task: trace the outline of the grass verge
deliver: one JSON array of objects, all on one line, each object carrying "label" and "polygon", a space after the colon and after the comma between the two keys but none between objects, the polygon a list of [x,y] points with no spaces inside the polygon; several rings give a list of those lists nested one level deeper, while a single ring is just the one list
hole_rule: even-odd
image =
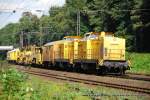
[{"label": "grass verge", "polygon": [[58,82],[50,81],[42,77],[36,77],[32,75],[27,75],[24,73],[18,72],[17,70],[4,67],[0,69],[0,79],[1,77],[0,84],[0,100],[149,100],[150,98],[149,96],[144,95],[128,91],[117,89],[110,88],[99,86],[100,87],[86,85],[84,84],[65,82],[60,81]]},{"label": "grass verge", "polygon": [[133,92],[128,91],[119,89],[110,88],[99,86],[91,86],[79,83],[75,83],[63,82],[56,82],[45,80],[41,77],[30,76],[30,80],[28,82],[33,89],[34,91],[38,91],[37,94],[41,94],[40,96],[42,100],[149,100],[149,97],[144,95]]},{"label": "grass verge", "polygon": [[137,73],[150,74],[150,54],[148,53],[127,53],[127,59],[130,59],[131,65],[131,70],[128,72]]}]

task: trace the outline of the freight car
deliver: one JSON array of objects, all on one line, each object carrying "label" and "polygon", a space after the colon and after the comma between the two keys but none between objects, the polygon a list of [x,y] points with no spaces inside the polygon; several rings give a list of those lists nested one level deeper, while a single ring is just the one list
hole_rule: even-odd
[{"label": "freight car", "polygon": [[113,33],[109,32],[89,32],[91,33],[86,33],[82,39],[80,36],[67,36],[62,40],[52,42],[48,43],[41,47],[31,46],[20,49],[13,50],[8,52],[8,60],[11,61],[16,62],[20,64],[43,65],[44,67],[55,68],[59,68],[67,70],[74,70],[78,71],[81,70],[93,72],[104,73],[112,72],[124,74],[126,70],[130,69],[129,68],[129,64],[125,58],[125,39],[116,37],[114,37]]}]

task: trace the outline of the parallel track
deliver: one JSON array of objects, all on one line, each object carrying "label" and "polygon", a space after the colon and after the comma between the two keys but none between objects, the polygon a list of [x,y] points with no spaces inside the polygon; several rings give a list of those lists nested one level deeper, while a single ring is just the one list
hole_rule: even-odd
[{"label": "parallel track", "polygon": [[103,86],[115,88],[120,89],[128,90],[136,92],[138,92],[146,94],[150,94],[150,89],[142,87],[143,86],[139,87],[126,85],[124,84],[125,85],[116,84],[109,82],[103,82],[99,80],[97,81],[90,79],[85,79],[81,77],[77,78],[78,77],[73,77],[66,74],[66,75],[64,74],[62,75],[49,73],[40,71],[31,70],[19,69],[20,70],[26,73],[35,75],[40,76],[42,76],[48,78],[52,78],[62,80],[74,82],[76,82],[92,85]]},{"label": "parallel track", "polygon": [[[105,77],[114,77],[114,78],[131,79],[131,80],[147,81],[147,82],[150,82],[150,75],[147,75],[147,74],[135,74],[135,73],[130,73],[128,72],[128,73],[126,73],[125,75],[116,74],[115,72],[114,74],[111,73],[111,74],[106,74],[106,75],[104,75]],[[101,76],[101,75],[96,75],[96,73],[94,73],[90,75]],[[86,73],[81,72],[77,74],[85,74]],[[77,73],[77,72],[73,72],[73,71],[71,71],[72,73]],[[42,67],[41,69],[45,69]],[[64,72],[67,72],[64,70]],[[89,74],[87,74],[88,76]],[[38,67],[40,69],[40,68]],[[36,67],[37,68],[37,67]],[[49,69],[48,69],[49,70]],[[53,70],[53,69],[52,69]],[[59,70],[58,71],[59,71]]]},{"label": "parallel track", "polygon": [[127,72],[127,74],[134,75],[138,75],[149,76],[150,78],[150,74],[139,73],[135,73]]},{"label": "parallel track", "polygon": [[[145,81],[150,82],[150,74],[146,74],[134,73],[127,72],[125,75],[120,75],[115,73],[113,74],[108,74],[104,76],[108,77],[112,77],[116,78],[129,79],[134,80]],[[70,72],[75,73],[77,72],[72,72],[72,71]],[[40,68],[42,67],[38,67],[39,68]],[[78,73],[81,74],[83,73]],[[21,66],[22,66],[22,65],[21,64]],[[43,69],[43,66],[42,68]],[[48,70],[49,70],[49,69],[48,68]],[[52,68],[52,70],[53,70],[53,69]],[[92,75],[93,75],[93,74],[92,73]],[[95,74],[94,73],[94,75],[95,75]],[[97,76],[97,75],[96,74],[96,76]],[[36,67],[36,68],[37,68],[37,67]]]},{"label": "parallel track", "polygon": [[141,81],[145,81],[150,82],[150,76],[142,75],[144,74],[141,75],[137,74],[139,75],[135,74],[132,74],[128,73],[124,75],[107,75],[105,76],[118,78],[126,79],[137,80]]}]

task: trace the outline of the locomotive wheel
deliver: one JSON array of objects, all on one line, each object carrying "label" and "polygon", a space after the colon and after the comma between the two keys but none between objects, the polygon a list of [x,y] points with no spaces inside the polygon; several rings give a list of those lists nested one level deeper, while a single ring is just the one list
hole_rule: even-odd
[{"label": "locomotive wheel", "polygon": [[32,66],[35,67],[36,65],[36,59],[34,57],[32,61]]},{"label": "locomotive wheel", "polygon": [[99,68],[97,73],[101,75],[104,75],[108,73],[108,68],[104,67],[101,67],[100,70]]},{"label": "locomotive wheel", "polygon": [[73,67],[73,71],[76,72],[82,72],[81,64],[74,64]]},{"label": "locomotive wheel", "polygon": [[58,67],[59,65],[60,69],[64,69],[64,65],[66,65],[61,62],[59,62]]},{"label": "locomotive wheel", "polygon": [[17,60],[17,64],[20,64],[20,59],[18,58]]},{"label": "locomotive wheel", "polygon": [[82,64],[81,67],[85,73],[90,74],[95,73],[96,69],[96,64],[88,63],[90,64]]},{"label": "locomotive wheel", "polygon": [[120,68],[119,70],[119,74],[122,75],[126,74],[125,73],[125,69],[124,68]]},{"label": "locomotive wheel", "polygon": [[73,65],[69,64],[67,64],[67,71],[72,71],[73,69]]},{"label": "locomotive wheel", "polygon": [[23,58],[22,63],[22,65],[25,65],[25,58]]},{"label": "locomotive wheel", "polygon": [[84,72],[88,72],[87,71],[88,67],[87,69],[87,64],[81,64],[81,68]]},{"label": "locomotive wheel", "polygon": [[48,67],[48,63],[44,62],[43,63],[43,67],[49,68]]}]

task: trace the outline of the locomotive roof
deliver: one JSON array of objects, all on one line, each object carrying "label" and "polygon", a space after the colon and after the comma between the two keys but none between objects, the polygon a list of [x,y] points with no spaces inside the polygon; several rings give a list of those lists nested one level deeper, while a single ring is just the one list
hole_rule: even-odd
[{"label": "locomotive roof", "polygon": [[80,39],[82,37],[80,36],[66,36],[63,38],[75,38]]},{"label": "locomotive roof", "polygon": [[50,42],[45,44],[44,46],[49,46],[55,44],[62,43],[67,40],[60,40],[58,41]]},{"label": "locomotive roof", "polygon": [[99,35],[104,34],[113,34],[113,32],[105,32],[101,31],[103,32],[89,32],[84,34],[95,34]]},{"label": "locomotive roof", "polygon": [[[44,46],[49,46],[50,45],[62,43],[68,40],[59,40],[57,41],[50,42],[45,44]],[[66,36],[63,38],[68,38],[77,39],[81,39],[81,37],[79,36]]]}]

